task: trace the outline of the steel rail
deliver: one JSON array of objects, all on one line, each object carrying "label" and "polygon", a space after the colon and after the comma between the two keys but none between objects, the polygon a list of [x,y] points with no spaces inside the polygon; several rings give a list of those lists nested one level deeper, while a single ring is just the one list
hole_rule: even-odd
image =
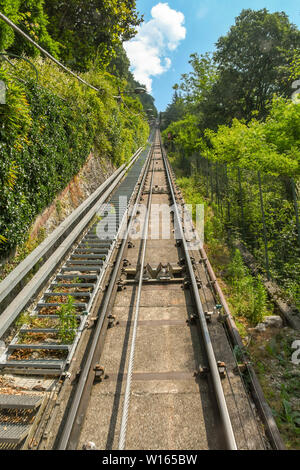
[{"label": "steel rail", "polygon": [[[121,246],[119,249],[107,291],[105,295],[104,302],[101,307],[91,345],[83,368],[80,375],[78,383],[64,427],[61,434],[57,450],[76,449],[79,431],[86,411],[83,398],[85,393],[90,389],[94,379],[93,368],[95,364],[99,361],[100,352],[99,351],[99,344],[104,324],[112,297],[124,252],[127,242],[128,236],[133,220],[138,208],[138,202],[136,202],[132,211],[126,233],[123,237]],[[135,201],[139,201],[141,196],[151,159],[152,146],[151,148],[144,167],[142,171],[144,171],[138,192]],[[125,219],[123,223],[126,227],[127,218],[125,213]],[[122,227],[119,232],[122,233]]]},{"label": "steel rail", "polygon": [[147,244],[149,219],[151,206],[153,186],[154,168],[154,161],[153,161],[150,187],[146,214],[146,218],[144,224],[142,238],[142,249],[140,267],[136,305],[132,338],[130,352],[127,375],[123,409],[119,440],[119,450],[124,450],[125,446],[127,427],[129,409],[132,378],[134,363],[136,339],[139,314],[140,310],[141,290],[142,290],[146,248]]},{"label": "steel rail", "polygon": [[221,382],[217,363],[208,329],[202,304],[200,297],[192,263],[188,250],[187,243],[184,235],[179,213],[173,188],[173,185],[165,153],[160,136],[160,144],[165,168],[172,198],[174,205],[174,216],[176,217],[185,256],[190,277],[192,285],[192,289],[198,314],[205,347],[216,397],[220,415],[223,425],[226,442],[226,444],[229,450],[237,450],[237,446],[224,394]]}]

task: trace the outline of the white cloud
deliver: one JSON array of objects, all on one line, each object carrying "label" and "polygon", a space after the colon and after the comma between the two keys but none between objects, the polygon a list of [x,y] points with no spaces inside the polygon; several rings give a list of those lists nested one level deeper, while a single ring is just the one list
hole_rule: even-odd
[{"label": "white cloud", "polygon": [[152,77],[160,75],[168,70],[171,65],[171,60],[167,55],[169,51],[174,51],[178,46],[181,40],[185,39],[186,31],[184,25],[184,14],[169,7],[168,3],[159,3],[151,9],[152,20],[142,24],[138,29],[137,35],[130,41],[124,43],[124,47],[130,60],[134,76],[136,80],[146,85],[149,92],[151,92],[152,82]]}]

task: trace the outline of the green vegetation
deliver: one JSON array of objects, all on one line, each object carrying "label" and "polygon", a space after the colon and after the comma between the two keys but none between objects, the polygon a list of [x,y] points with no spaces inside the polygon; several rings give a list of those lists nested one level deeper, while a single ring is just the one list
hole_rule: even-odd
[{"label": "green vegetation", "polygon": [[[58,57],[59,45],[56,41],[52,39],[47,29],[49,22],[44,9],[45,0],[0,0],[0,11],[16,24],[35,41],[36,41],[49,52],[56,57]],[[8,51],[17,54],[34,55],[38,55],[37,49],[14,32],[14,30],[8,25],[1,23],[0,32],[0,51]]]},{"label": "green vegetation", "polygon": [[59,322],[58,327],[59,331],[58,335],[61,342],[65,344],[71,343],[75,340],[77,326],[76,309],[74,305],[74,299],[72,296],[68,296],[67,302],[61,306],[57,312],[57,314],[59,317]]},{"label": "green vegetation", "polygon": [[[296,331],[285,328],[279,331],[272,328],[261,334],[249,334],[249,328],[262,321],[264,316],[274,314],[272,305],[268,300],[266,291],[259,276],[253,277],[243,262],[240,252],[230,246],[224,223],[218,214],[217,204],[208,204],[208,200],[204,196],[196,176],[180,177],[176,180],[182,191],[187,204],[205,204],[205,248],[226,298],[240,334],[248,344],[247,351],[257,374],[267,401],[271,408],[280,432],[288,449],[299,449],[299,441],[300,423],[299,419],[300,393],[299,366],[291,362],[293,350],[291,347],[294,340],[299,339],[299,335]],[[235,347],[234,352],[238,363],[242,358],[240,348]],[[175,167],[178,174],[183,171]]]},{"label": "green vegetation", "polygon": [[261,272],[276,280],[290,300],[300,307],[300,267],[299,263],[300,247],[300,231],[299,216],[300,106],[296,97],[295,83],[300,77],[299,59],[300,33],[296,26],[290,23],[285,13],[270,13],[265,9],[259,11],[243,10],[226,36],[218,39],[215,53],[202,55],[192,54],[190,62],[193,71],[183,75],[180,84],[176,84],[173,100],[161,117],[164,141],[173,160],[182,176],[195,175],[195,188],[209,201],[216,217],[220,220],[228,239],[240,238],[259,263]]},{"label": "green vegetation", "polygon": [[[100,90],[96,91],[82,84],[50,61],[41,58],[37,49],[1,21],[0,26],[0,50],[18,55],[22,54],[25,60],[8,56],[9,61],[2,59],[0,70],[0,79],[6,84],[6,105],[0,105],[0,143],[1,147],[0,170],[0,256],[10,252],[17,246],[23,246],[35,217],[44,210],[79,171],[91,152],[109,158],[115,166],[126,162],[135,150],[146,142],[149,130],[147,119],[150,107],[156,113],[153,98],[147,95],[134,98],[134,89],[142,84],[135,82],[129,70],[129,63],[121,42],[135,35],[135,28],[142,20],[136,11],[135,1],[85,2],[72,1],[68,2],[46,1],[0,0],[0,10],[49,52],[76,71],[81,71],[84,79]],[[33,66],[39,74],[37,81]],[[115,99],[122,93],[122,100]]]},{"label": "green vegetation", "polygon": [[[136,11],[136,1],[104,0],[85,1],[71,0],[0,0],[0,10],[13,21],[25,32],[49,52],[57,57],[74,70],[85,71],[95,64],[102,68],[110,63],[111,59],[115,57],[117,47],[124,41],[129,39],[135,35],[136,28],[142,20]],[[8,26],[1,25],[0,34],[0,49],[17,54],[23,54],[31,56],[38,55],[37,50]]]},{"label": "green vegetation", "polygon": [[[0,274],[0,282],[21,262],[45,239],[46,234],[45,229],[41,228],[35,237],[27,237],[24,242],[17,248],[15,256],[2,267]],[[30,280],[29,279],[36,273],[40,266],[40,262],[38,262],[27,276],[26,279]],[[7,240],[5,240],[5,244],[3,244],[3,248],[7,248]]]},{"label": "green vegetation", "polygon": [[[180,84],[176,84],[173,103],[169,106],[163,117],[163,128],[167,127],[170,122],[181,120],[184,114],[193,114],[197,116],[199,132],[199,136],[203,138],[205,129],[217,130],[219,125],[230,125],[233,119],[244,120],[247,124],[254,116],[259,120],[267,118],[269,111],[268,106],[275,94],[289,100],[292,93],[292,81],[298,77],[300,38],[300,33],[296,26],[291,24],[285,12],[270,13],[265,9],[254,11],[246,8],[237,18],[227,35],[220,37],[216,44],[216,50],[214,54],[192,54],[190,62],[193,70],[188,74],[184,74]],[[181,114],[177,112],[180,105],[182,110]]]},{"label": "green vegetation", "polygon": [[[26,83],[17,81],[11,76],[9,64],[0,70],[0,79],[5,80],[7,84],[7,104],[0,108],[1,129],[0,134],[2,148],[0,166],[0,179],[2,190],[0,196],[0,234],[8,240],[4,248],[12,247],[22,242],[34,219],[68,183],[79,170],[92,150],[97,154],[103,154],[112,160],[115,165],[119,165],[127,160],[137,148],[145,142],[148,132],[148,124],[137,113],[142,113],[142,106],[139,101],[129,98],[124,98],[128,107],[120,104],[112,97],[118,91],[114,79],[111,75],[92,71],[87,74],[89,79],[104,91],[100,97],[96,92],[78,83],[75,79],[68,77],[50,62],[32,59],[38,70],[40,79],[38,85],[33,79],[27,79]],[[24,80],[28,72],[21,63],[16,62],[12,72]],[[15,173],[14,188],[10,182],[13,171]]]},{"label": "green vegetation", "polygon": [[242,317],[246,317],[249,321],[251,325],[255,325],[263,320],[263,318],[267,313],[271,313],[271,308],[268,304],[267,297],[267,293],[259,277],[253,277],[245,266],[239,250],[235,250],[233,254],[231,262],[229,264],[225,279],[228,280],[232,288],[232,301],[236,315]]},{"label": "green vegetation", "polygon": [[[161,116],[164,140],[186,202],[192,204],[205,203],[205,247],[235,320],[238,329],[247,346],[248,352],[287,448],[299,449],[300,402],[299,381],[299,366],[292,363],[292,342],[300,337],[294,330],[269,328],[261,333],[248,329],[263,320],[264,316],[273,314],[274,307],[268,300],[266,291],[259,275],[253,277],[243,262],[240,252],[234,248],[236,239],[242,241],[258,262],[260,271],[276,280],[286,297],[300,308],[300,236],[297,218],[299,202],[300,118],[299,90],[300,68],[299,52],[300,46],[300,33],[283,12],[270,14],[266,9],[257,11],[243,10],[226,36],[217,41],[215,54],[192,54],[190,62],[193,71],[182,76],[181,84],[175,84],[173,100]],[[238,359],[240,351],[234,350]]]}]

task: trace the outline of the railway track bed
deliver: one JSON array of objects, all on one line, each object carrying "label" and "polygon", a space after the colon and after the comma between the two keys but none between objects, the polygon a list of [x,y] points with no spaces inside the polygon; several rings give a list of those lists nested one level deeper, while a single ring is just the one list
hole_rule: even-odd
[{"label": "railway track bed", "polygon": [[[216,449],[227,448],[210,379],[199,369],[208,367],[203,345],[199,339],[199,325],[193,321],[195,306],[190,288],[183,288],[187,270],[180,265],[183,255],[175,240],[151,239],[151,222],[150,224],[145,255],[145,269],[139,305],[138,330],[136,342],[126,437],[126,449]],[[126,254],[126,266],[123,270],[127,276],[116,295],[112,312],[116,325],[108,330],[100,362],[105,372],[105,378],[93,386],[91,397],[78,448],[82,448],[91,439],[99,449],[118,449],[130,355],[129,351],[133,334],[134,314],[138,300],[138,277],[142,242],[129,238],[129,248]],[[223,344],[227,341],[221,323],[210,330],[214,337],[214,344],[219,344],[217,359],[226,360],[226,372],[224,381],[231,384],[224,387],[232,421],[235,429],[239,429],[237,440],[239,448],[264,448],[244,389],[232,371],[236,365],[229,344],[225,353]],[[156,147],[153,166],[158,170],[153,173],[153,187],[161,190],[152,193],[152,204],[170,204],[168,188],[160,148]],[[210,289],[204,287],[211,295],[206,300],[206,307],[211,311],[215,303]],[[142,203],[147,204],[150,192],[146,185]],[[162,276],[162,266],[165,270]]]}]

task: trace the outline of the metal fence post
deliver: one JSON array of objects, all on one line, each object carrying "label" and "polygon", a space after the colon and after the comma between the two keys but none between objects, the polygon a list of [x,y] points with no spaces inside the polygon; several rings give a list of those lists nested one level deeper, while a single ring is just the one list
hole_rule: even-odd
[{"label": "metal fence post", "polygon": [[208,159],[205,159],[206,163],[206,173],[205,177],[206,175],[205,181],[206,179],[206,197],[209,198],[209,164]]},{"label": "metal fence post", "polygon": [[213,183],[212,166],[213,165],[210,161],[209,164],[209,175],[211,190],[211,201],[213,204]]},{"label": "metal fence post", "polygon": [[242,228],[242,233],[244,236],[244,215],[243,198],[242,190],[241,179],[240,169],[238,166],[238,181],[240,197],[240,206],[241,210]]},{"label": "metal fence post", "polygon": [[225,198],[227,202],[227,216],[229,223],[230,221],[230,198],[229,185],[228,172],[228,168],[226,163],[225,166]]},{"label": "metal fence post", "polygon": [[220,196],[219,185],[218,170],[219,166],[217,161],[215,164],[215,173],[216,191],[216,196],[217,208],[218,214],[220,211]]}]

